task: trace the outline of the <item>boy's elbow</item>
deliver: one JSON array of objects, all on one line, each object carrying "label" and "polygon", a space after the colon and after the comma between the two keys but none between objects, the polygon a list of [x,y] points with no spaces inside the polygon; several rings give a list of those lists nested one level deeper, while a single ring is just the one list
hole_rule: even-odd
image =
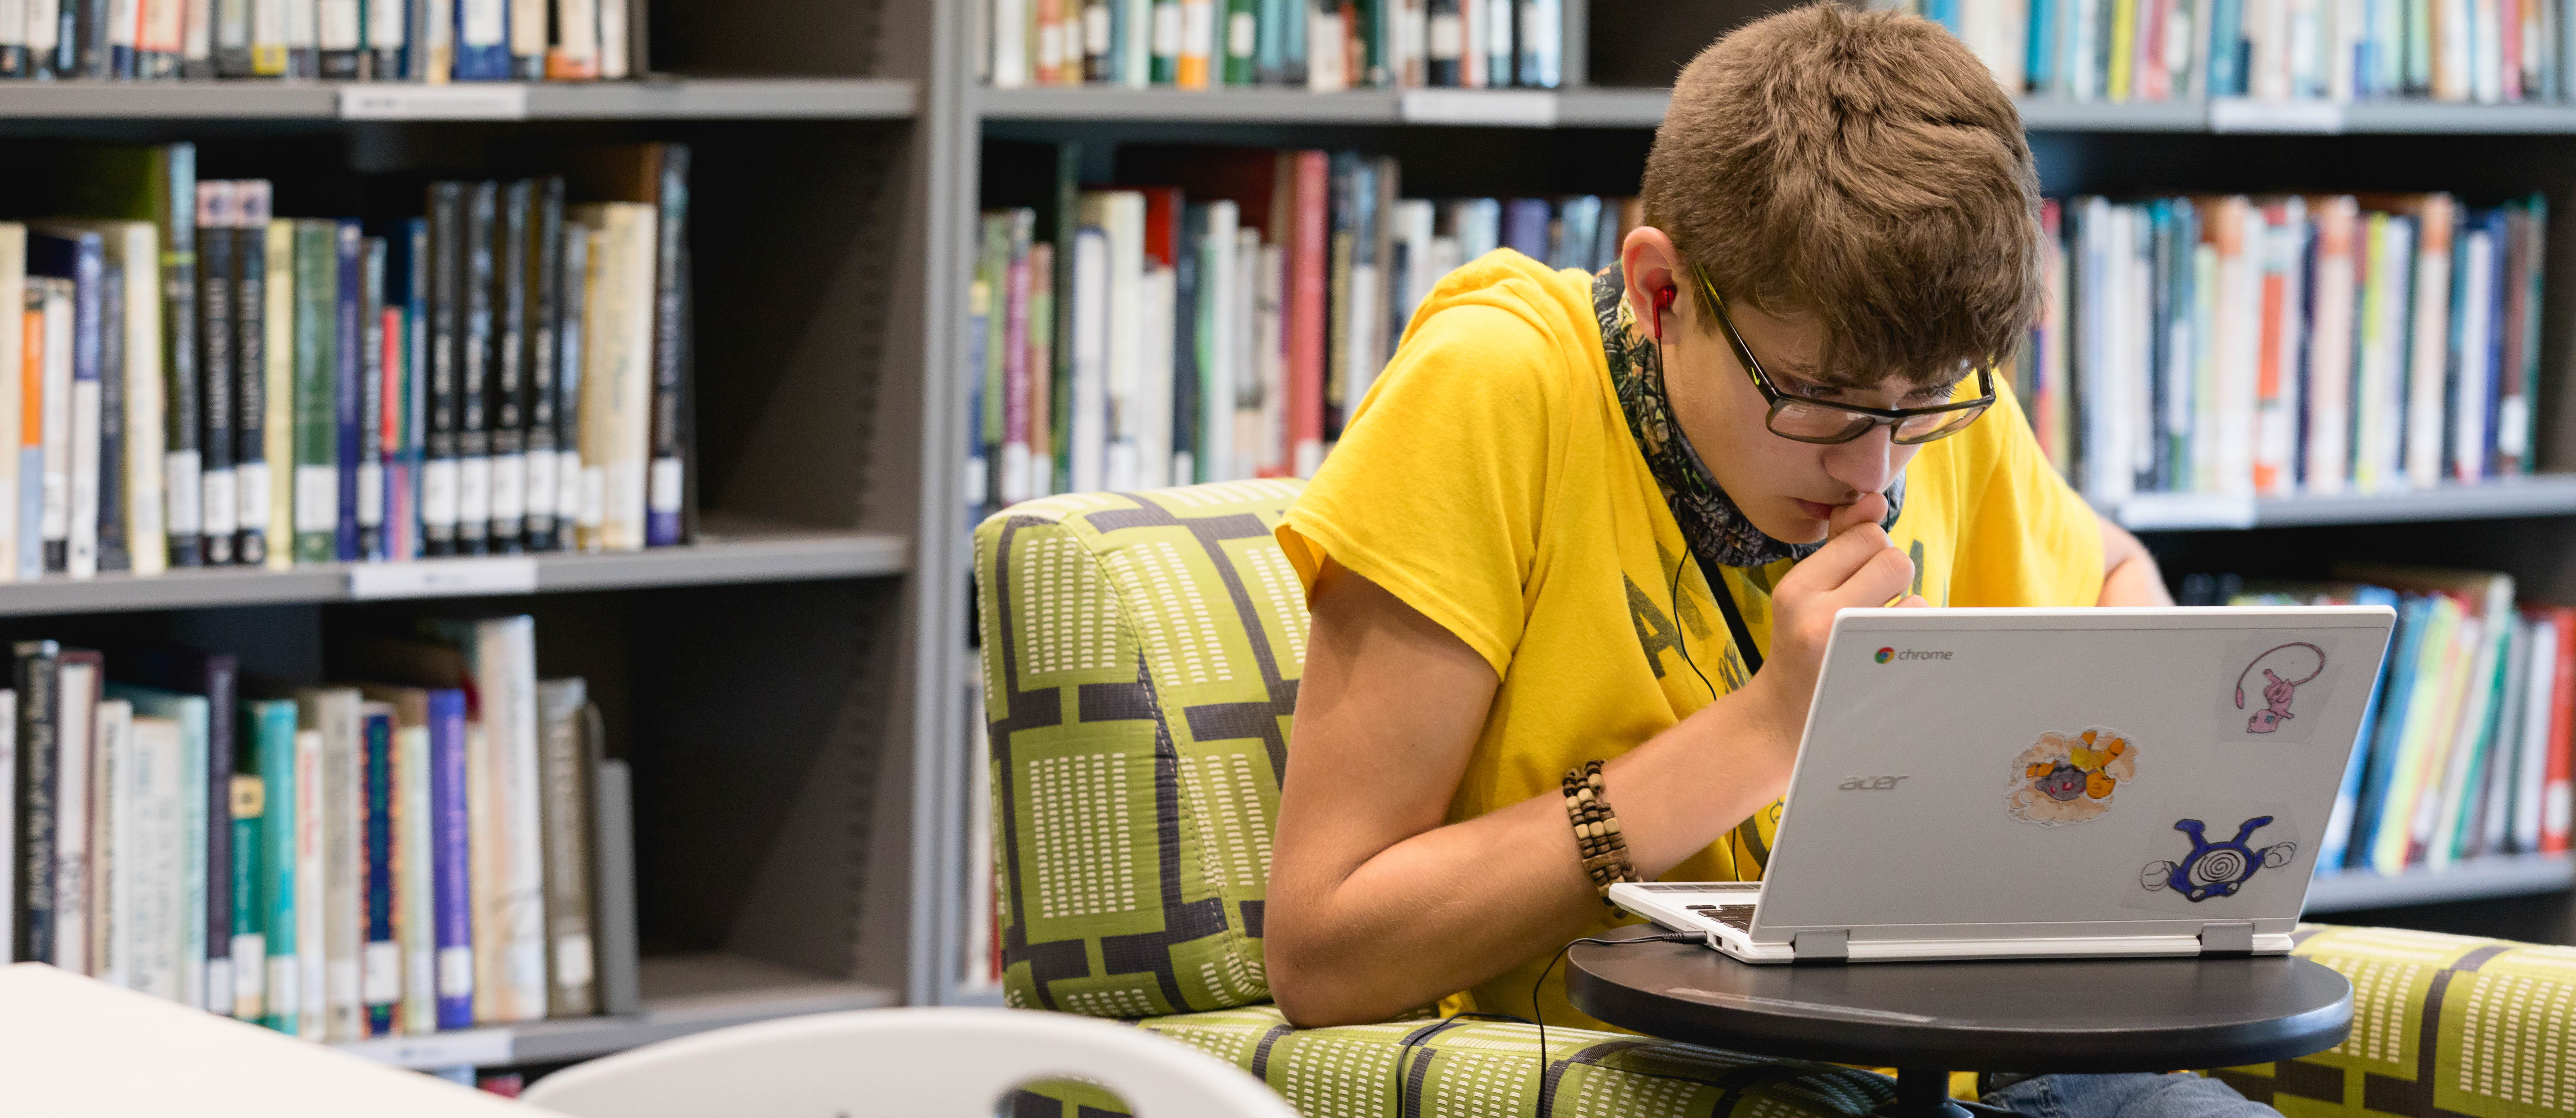
[{"label": "boy's elbow", "polygon": [[1370,1004],[1368,983],[1355,977],[1350,967],[1315,958],[1316,954],[1333,955],[1329,950],[1321,952],[1290,929],[1274,927],[1264,941],[1265,963],[1272,999],[1290,1024],[1301,1029],[1375,1023],[1389,1016]]}]

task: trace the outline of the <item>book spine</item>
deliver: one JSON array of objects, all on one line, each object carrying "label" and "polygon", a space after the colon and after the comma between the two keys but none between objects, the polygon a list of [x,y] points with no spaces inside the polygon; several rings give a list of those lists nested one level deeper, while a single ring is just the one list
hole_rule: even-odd
[{"label": "book spine", "polygon": [[548,43],[548,5],[545,0],[508,0],[509,65],[512,77],[518,80],[543,80]]},{"label": "book spine", "polygon": [[16,722],[15,848],[17,855],[16,935],[12,957],[18,961],[49,962],[55,959],[58,771],[61,751],[58,722],[61,648],[54,641],[19,641],[13,645]]},{"label": "book spine", "polygon": [[356,384],[343,386],[358,398],[354,426],[343,430],[343,454],[353,459],[353,466],[343,470],[351,485],[352,516],[355,554],[347,557],[379,562],[389,557],[386,548],[386,497],[383,458],[383,434],[386,333],[384,310],[385,290],[386,244],[382,237],[360,238],[357,319],[359,346]]},{"label": "book spine", "polygon": [[298,564],[334,562],[337,558],[336,527],[338,488],[335,383],[337,316],[336,222],[305,220],[295,223],[295,271],[296,320],[294,352],[295,480],[294,488],[295,560]]},{"label": "book spine", "polygon": [[[0,0],[0,79],[20,79],[29,77],[28,24],[27,0]],[[6,905],[0,905],[0,921],[7,921]]]},{"label": "book spine", "polygon": [[96,571],[125,572],[133,568],[128,547],[125,503],[127,343],[126,281],[118,259],[105,259],[101,269],[97,439],[92,521]]},{"label": "book spine", "polygon": [[[125,518],[116,537],[124,543],[126,568],[137,574],[158,575],[167,569],[167,534],[163,519],[164,411],[162,392],[159,242],[157,228],[147,221],[119,222],[107,238],[112,260],[120,265],[121,317],[111,316],[110,331],[123,335],[120,354],[122,415],[118,433],[124,449],[116,468],[122,487],[117,504]],[[11,490],[12,480],[5,466],[5,452],[0,452],[0,494]],[[12,520],[6,499],[0,496],[0,526]],[[7,408],[0,408],[0,432],[12,425]],[[6,530],[0,530],[0,557],[10,551]],[[6,338],[0,338],[0,355],[17,351]],[[9,294],[0,293],[0,307],[9,306]]]},{"label": "book spine", "polygon": [[402,475],[397,491],[402,510],[398,522],[404,537],[397,556],[411,559],[424,553],[424,468],[430,362],[433,351],[430,334],[432,289],[430,226],[424,218],[406,222],[408,296],[404,308],[405,331],[400,442]]},{"label": "book spine", "polygon": [[453,76],[458,81],[508,80],[512,77],[507,22],[507,0],[455,0],[455,20]]},{"label": "book spine", "polygon": [[692,331],[689,320],[690,296],[687,244],[689,148],[679,144],[661,145],[657,239],[654,263],[654,325],[650,468],[647,496],[646,546],[665,546],[685,542],[683,511],[687,483],[684,447],[689,410]]},{"label": "book spine", "polygon": [[102,241],[93,234],[80,237],[74,264],[69,428],[64,569],[78,579],[97,574],[104,349],[108,332],[104,319],[107,280]]},{"label": "book spine", "polygon": [[403,456],[402,428],[410,341],[402,274],[409,266],[403,251],[407,242],[407,230],[399,226],[382,242],[382,301],[371,317],[371,389],[378,401],[369,414],[374,446],[371,457],[362,462],[362,470],[372,464],[380,480],[368,491],[378,494],[382,524],[382,543],[375,557],[392,560],[413,558],[412,501],[409,487],[411,475]]},{"label": "book spine", "polygon": [[520,179],[504,187],[498,219],[493,228],[493,287],[492,378],[486,399],[490,452],[490,521],[486,546],[492,553],[516,553],[524,550],[526,476],[526,438],[529,242],[535,184]]},{"label": "book spine", "polygon": [[1287,318],[1290,468],[1295,477],[1311,477],[1322,461],[1323,413],[1328,237],[1329,156],[1320,150],[1290,153],[1287,173],[1295,175],[1293,210],[1289,216],[1294,239],[1290,250]]},{"label": "book spine", "polygon": [[[238,773],[228,777],[228,820],[231,839],[229,933],[227,937],[235,979],[230,1016],[247,1021],[259,1021],[267,1015],[266,977],[267,955],[262,867],[264,846],[263,823],[265,808],[264,782],[256,774]],[[228,714],[218,714],[218,720],[232,721]]]},{"label": "book spine", "polygon": [[200,679],[208,709],[203,762],[191,771],[202,774],[202,783],[191,783],[203,812],[190,812],[203,825],[203,862],[191,869],[204,880],[204,950],[206,961],[206,1008],[217,1013],[230,1013],[244,974],[243,956],[233,945],[233,920],[240,907],[233,899],[235,830],[231,816],[229,782],[239,767],[238,664],[230,655],[207,656]]},{"label": "book spine", "polygon": [[321,735],[323,912],[324,1002],[327,1036],[336,1042],[366,1035],[362,981],[366,936],[364,879],[366,852],[365,745],[358,696],[354,690],[336,688],[302,692],[298,710]]},{"label": "book spine", "polygon": [[250,78],[255,74],[252,54],[253,0],[215,0],[212,16],[213,62],[216,76],[235,79]]},{"label": "book spine", "polygon": [[600,28],[597,0],[556,0],[554,29],[545,64],[547,78],[555,80],[593,80],[600,77]]},{"label": "book spine", "polygon": [[[21,223],[0,221],[0,583],[20,578],[21,521],[19,460],[24,426],[25,380],[29,366],[41,367],[41,280],[31,280],[24,268],[28,229]],[[0,784],[0,803],[13,799],[12,785]],[[15,861],[13,854],[0,858],[0,878]],[[0,910],[9,910],[11,891],[0,890]],[[157,261],[146,261],[155,265],[150,277],[157,306]],[[14,891],[12,881],[0,881],[0,885]]]},{"label": "book spine", "polygon": [[360,0],[316,0],[315,32],[317,37],[319,75],[322,79],[349,81],[362,79],[363,33]]},{"label": "book spine", "polygon": [[473,1025],[476,979],[472,920],[470,842],[471,827],[467,799],[467,718],[464,692],[438,689],[429,696],[429,797],[434,832],[429,856],[434,882],[436,977],[436,1026],[441,1029],[469,1028]]},{"label": "book spine", "polygon": [[164,402],[168,461],[164,473],[167,513],[169,566],[195,567],[201,564],[202,496],[198,431],[202,419],[201,382],[197,365],[196,321],[195,151],[192,143],[168,144],[158,153],[154,219],[161,232]]},{"label": "book spine", "polygon": [[360,223],[353,220],[336,222],[333,246],[337,281],[334,290],[334,341],[331,357],[336,486],[332,528],[334,556],[343,563],[360,559],[358,462],[361,454],[360,431],[362,425],[365,334],[363,327],[363,240]]},{"label": "book spine", "polygon": [[395,934],[394,726],[391,707],[372,704],[361,716],[364,858],[362,871],[364,942],[361,959],[360,993],[365,1013],[364,1035],[379,1036],[392,1033],[402,986],[402,958]]},{"label": "book spine", "polygon": [[[436,879],[433,856],[435,831],[430,792],[430,732],[425,722],[398,725],[395,735],[394,882],[398,912],[395,924],[402,951],[402,996],[398,1020],[400,1033],[416,1035],[437,1031]],[[403,704],[403,718],[422,718],[426,709]]]},{"label": "book spine", "polygon": [[488,552],[491,506],[491,446],[488,409],[492,372],[494,248],[492,231],[497,222],[497,184],[489,182],[473,183],[465,210],[461,256],[463,301],[455,410],[457,438],[458,480],[457,553],[477,556]]},{"label": "book spine", "polygon": [[265,1001],[262,1023],[277,1032],[297,1033],[302,1015],[302,970],[298,953],[297,883],[299,826],[297,771],[299,763],[295,703],[272,699],[246,705],[246,721],[257,740],[257,757],[263,789],[260,880],[266,962]]},{"label": "book spine", "polygon": [[[484,727],[492,748],[495,826],[485,833],[500,842],[493,910],[503,937],[497,955],[503,986],[493,1004],[500,1020],[530,1020],[546,1016],[548,991],[548,946],[543,904],[544,880],[541,743],[538,719],[533,620],[523,616],[476,622],[474,661]],[[523,898],[539,898],[539,905],[524,904]]]},{"label": "book spine", "polygon": [[[91,893],[89,973],[107,984],[178,1001],[174,953],[164,950],[177,935],[167,920],[167,905],[153,904],[148,914],[138,902],[136,885],[145,885],[155,900],[169,897],[179,883],[168,873],[148,873],[145,847],[171,835],[155,834],[149,844],[142,834],[146,795],[160,800],[168,776],[134,755],[132,705],[111,698],[96,705],[91,778],[92,834],[89,851]],[[164,865],[151,868],[166,871],[176,867]]]},{"label": "book spine", "polygon": [[583,222],[567,220],[563,230],[562,297],[558,337],[559,348],[554,437],[557,449],[555,508],[557,512],[557,550],[574,550],[580,546],[580,530],[584,515],[585,467],[582,450],[581,411],[586,356],[591,245],[596,232]]},{"label": "book spine", "polygon": [[130,730],[137,745],[158,748],[154,764],[167,763],[166,791],[154,795],[165,803],[154,808],[155,832],[168,837],[156,844],[154,877],[167,881],[161,895],[177,894],[183,901],[170,912],[177,926],[155,940],[157,945],[178,944],[177,953],[156,945],[155,954],[173,954],[167,969],[177,977],[176,999],[200,1008],[229,1007],[233,996],[227,937],[216,930],[219,922],[228,930],[228,915],[212,907],[217,899],[211,830],[229,822],[210,812],[215,806],[206,711],[209,706],[191,697],[161,716],[136,722]]},{"label": "book spine", "polygon": [[266,528],[268,568],[288,569],[295,561],[297,360],[298,306],[296,272],[296,222],[272,218],[267,228],[265,253],[268,263],[265,315],[264,367],[262,380],[264,457],[269,466]]},{"label": "book spine", "polygon": [[[1259,38],[1258,0],[1224,0],[1220,34],[1223,46],[1222,83],[1228,86],[1247,86],[1255,84],[1258,78],[1256,67]],[[1072,54],[1078,58],[1078,49]]]},{"label": "book spine", "polygon": [[36,579],[44,573],[42,521],[43,439],[43,394],[47,363],[48,306],[56,300],[55,280],[31,274],[23,280],[22,346],[19,374],[20,421],[17,434],[16,509],[14,576],[19,579]]},{"label": "book spine", "polygon": [[237,337],[233,315],[237,307],[234,253],[238,210],[235,183],[220,180],[197,183],[197,218],[200,255],[197,340],[199,345],[201,501],[203,562],[210,567],[234,563],[239,507],[233,460],[236,412],[233,394],[238,382],[235,347]]},{"label": "book spine", "polygon": [[330,1019],[334,1004],[330,978],[331,946],[329,915],[334,907],[328,867],[329,825],[337,813],[335,789],[326,774],[326,735],[321,729],[307,728],[314,716],[309,699],[297,701],[298,728],[293,736],[298,809],[294,817],[297,945],[296,962],[300,992],[293,1033],[307,1040],[331,1040]]},{"label": "book spine", "polygon": [[90,877],[95,832],[93,811],[100,802],[95,781],[95,722],[99,700],[101,659],[97,651],[64,650],[58,678],[56,723],[58,747],[56,760],[54,909],[55,934],[52,964],[76,974],[93,974],[93,884]]},{"label": "book spine", "polygon": [[578,678],[542,682],[537,691],[542,757],[543,872],[547,937],[550,955],[548,1017],[584,1016],[596,1011],[591,865],[590,768],[583,741],[583,708],[587,701],[585,682]]},{"label": "book spine", "polygon": [[550,177],[540,183],[529,232],[527,289],[531,302],[526,334],[526,401],[523,446],[525,461],[525,547],[533,553],[555,550],[560,442],[557,437],[559,363],[562,345],[560,327],[563,311],[563,179]]},{"label": "book spine", "polygon": [[2539,850],[2544,853],[2560,853],[2570,848],[2571,819],[2576,819],[2576,612],[2561,608],[2555,611],[2556,660],[2553,673],[2544,768],[2546,779],[2542,796]]},{"label": "book spine", "polygon": [[268,401],[267,396],[267,243],[271,212],[271,184],[264,180],[236,181],[235,227],[232,239],[235,311],[232,319],[237,339],[233,349],[233,472],[237,496],[235,557],[242,565],[261,566],[268,564],[268,526],[271,516],[272,484],[266,450]]},{"label": "book spine", "polygon": [[22,866],[19,852],[17,710],[15,690],[0,689],[0,956],[15,960],[19,925],[17,914],[21,893],[17,880]]},{"label": "book spine", "polygon": [[289,0],[250,0],[250,74],[256,77],[283,77],[288,71],[288,54],[286,46],[286,25]]},{"label": "book spine", "polygon": [[360,68],[365,77],[379,81],[412,80],[406,64],[409,31],[412,21],[407,0],[364,0],[363,9],[365,54]]},{"label": "book spine", "polygon": [[37,534],[41,549],[36,571],[59,574],[67,570],[70,507],[72,403],[76,343],[76,281],[48,276],[44,283],[42,367],[38,375],[43,403],[39,411],[38,501]]},{"label": "book spine", "polygon": [[[185,6],[179,17],[181,35],[177,77],[193,81],[210,80],[217,76],[213,54],[213,6],[216,0],[184,0]],[[165,71],[151,76],[168,77]]]},{"label": "book spine", "polygon": [[428,371],[425,393],[424,453],[421,483],[421,509],[424,553],[433,557],[457,553],[459,446],[457,426],[457,394],[463,343],[462,298],[464,183],[442,182],[431,187],[429,232],[430,268]]}]

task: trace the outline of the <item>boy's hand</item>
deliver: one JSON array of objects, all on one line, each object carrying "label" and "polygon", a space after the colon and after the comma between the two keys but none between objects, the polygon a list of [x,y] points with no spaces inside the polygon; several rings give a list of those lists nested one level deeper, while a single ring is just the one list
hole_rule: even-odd
[{"label": "boy's hand", "polygon": [[1748,686],[1770,706],[1792,750],[1804,722],[1837,610],[1845,608],[1925,607],[1922,597],[1906,593],[1915,571],[1912,562],[1879,525],[1888,510],[1884,495],[1872,493],[1837,511],[1829,522],[1829,542],[1791,569],[1774,588],[1771,642],[1762,670]]}]

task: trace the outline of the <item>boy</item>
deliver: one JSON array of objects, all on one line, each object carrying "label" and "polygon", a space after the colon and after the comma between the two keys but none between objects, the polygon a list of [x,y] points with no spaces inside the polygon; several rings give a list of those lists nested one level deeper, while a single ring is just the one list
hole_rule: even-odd
[{"label": "boy", "polygon": [[[1628,236],[1618,268],[1590,278],[1498,251],[1451,274],[1421,306],[1397,354],[1277,533],[1307,587],[1313,625],[1284,783],[1266,917],[1268,975],[1279,1006],[1300,1026],[1381,1020],[1424,1002],[1592,1026],[1540,972],[1562,943],[1614,925],[1603,894],[1617,879],[1742,880],[1760,876],[1834,611],[1845,606],[2170,605],[2153,561],[2134,537],[2097,519],[2047,466],[1995,366],[2008,362],[2037,310],[2042,281],[2037,179],[2013,104],[1968,50],[1926,20],[1817,4],[1751,23],[1705,51],[1682,73],[1644,174],[1645,225]],[[2089,1112],[2270,1113],[2203,1079],[2046,1077],[2013,1088]]]}]

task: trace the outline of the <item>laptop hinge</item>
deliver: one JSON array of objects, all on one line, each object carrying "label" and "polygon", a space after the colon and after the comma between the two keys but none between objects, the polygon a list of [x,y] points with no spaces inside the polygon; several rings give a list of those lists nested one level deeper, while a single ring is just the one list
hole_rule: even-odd
[{"label": "laptop hinge", "polygon": [[1843,963],[1849,960],[1849,934],[1847,930],[1803,931],[1795,934],[1792,941],[1794,963]]},{"label": "laptop hinge", "polygon": [[2250,922],[2205,923],[2197,936],[2201,945],[2200,954],[2205,957],[2248,956],[2252,955],[2254,927]]}]

